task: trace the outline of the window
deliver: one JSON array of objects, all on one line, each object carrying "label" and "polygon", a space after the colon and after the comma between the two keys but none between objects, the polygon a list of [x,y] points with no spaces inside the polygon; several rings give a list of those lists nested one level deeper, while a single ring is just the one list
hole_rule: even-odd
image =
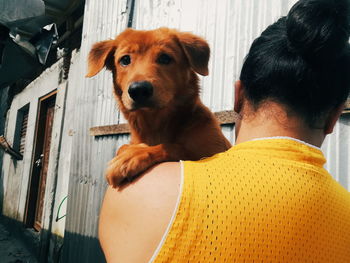
[{"label": "window", "polygon": [[17,117],[15,133],[13,145],[13,149],[22,155],[24,154],[26,136],[28,123],[29,109],[29,104],[26,105],[19,110],[18,109]]}]

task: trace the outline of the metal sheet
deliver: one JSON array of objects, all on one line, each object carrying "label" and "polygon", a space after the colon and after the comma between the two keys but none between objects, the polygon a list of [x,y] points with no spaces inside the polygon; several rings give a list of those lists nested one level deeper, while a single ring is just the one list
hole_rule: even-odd
[{"label": "metal sheet", "polygon": [[[213,111],[232,110],[234,98],[234,82],[239,79],[240,72],[244,58],[248,51],[251,43],[268,25],[287,13],[296,0],[264,0],[260,1],[252,0],[239,1],[225,0],[220,1],[204,0],[195,0],[191,1],[181,0],[173,0],[161,1],[155,0],[136,1],[133,28],[147,30],[165,26],[166,27],[174,28],[184,31],[188,31],[203,37],[207,40],[211,48],[211,58],[209,62],[209,76],[205,77],[201,77],[201,100]],[[224,127],[223,130],[226,137],[233,143],[234,141],[233,127]]]},{"label": "metal sheet", "polygon": [[111,73],[103,72],[91,79],[85,79],[88,52],[94,42],[112,38],[126,27],[126,11],[127,0],[113,1],[105,1],[91,0],[86,2],[84,18],[82,44],[79,57],[76,62],[81,69],[75,69],[81,73],[69,75],[69,82],[74,84],[75,91],[73,117],[73,131],[72,152],[68,198],[65,236],[64,243],[63,262],[103,262],[104,260],[97,238],[98,215],[106,185],[104,174],[106,164],[113,156],[120,143],[124,143],[128,140],[122,137],[118,140],[114,137],[106,137],[96,139],[89,134],[89,128],[96,126],[114,124],[119,123],[119,116],[112,93]]},{"label": "metal sheet", "polygon": [[336,180],[343,186],[350,191],[350,114],[344,114],[340,119],[337,124],[335,128],[333,133],[327,137],[323,145],[322,149],[327,160],[327,162],[325,167]]},{"label": "metal sheet", "polygon": [[191,1],[183,0],[170,0],[164,1],[152,0],[136,1],[134,28],[139,29],[153,29],[163,26],[172,28],[176,28],[183,31],[190,31],[205,38],[208,42],[211,48],[211,56],[209,68],[209,76],[202,78],[202,92],[201,96],[204,103],[214,111],[229,110],[233,109],[234,81],[238,79],[243,60],[253,40],[270,24],[286,13],[291,5],[297,1],[265,0],[260,1],[252,0],[239,1],[225,0],[218,1],[206,0],[195,0]]}]

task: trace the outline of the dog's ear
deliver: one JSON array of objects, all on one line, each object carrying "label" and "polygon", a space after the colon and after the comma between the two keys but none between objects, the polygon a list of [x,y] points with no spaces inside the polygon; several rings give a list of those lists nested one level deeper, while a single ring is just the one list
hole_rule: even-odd
[{"label": "dog's ear", "polygon": [[210,49],[208,43],[203,39],[190,33],[186,33],[178,32],[177,36],[187,58],[190,64],[194,71],[201,75],[205,76],[209,74],[208,65],[210,54]]},{"label": "dog's ear", "polygon": [[114,62],[112,58],[113,58],[113,53],[114,53],[116,49],[116,45],[115,40],[108,40],[100,42],[94,44],[91,49],[89,54],[88,61],[88,72],[86,76],[86,77],[90,77],[94,76],[101,71],[104,66],[111,70]]}]

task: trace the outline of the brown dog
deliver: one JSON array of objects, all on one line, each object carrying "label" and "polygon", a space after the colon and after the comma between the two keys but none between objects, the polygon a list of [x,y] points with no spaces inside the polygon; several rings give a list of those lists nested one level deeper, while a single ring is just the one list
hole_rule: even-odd
[{"label": "brown dog", "polygon": [[164,28],[155,30],[143,31],[127,29],[113,40],[102,41],[93,45],[89,55],[87,77],[91,77],[97,74],[104,66],[113,72],[114,92],[121,111],[129,123],[131,131],[131,140],[130,144],[122,146],[114,159],[110,161],[106,174],[108,182],[115,187],[119,185],[123,179],[137,175],[153,165],[164,161],[197,160],[227,150],[231,145],[222,133],[218,122],[213,114],[202,103],[199,98],[198,74],[207,75],[210,50],[206,41],[192,34]]}]

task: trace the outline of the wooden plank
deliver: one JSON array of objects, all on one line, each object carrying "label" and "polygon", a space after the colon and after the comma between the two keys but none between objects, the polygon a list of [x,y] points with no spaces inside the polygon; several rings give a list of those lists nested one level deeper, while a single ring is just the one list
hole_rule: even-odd
[{"label": "wooden plank", "polygon": [[102,136],[113,135],[128,134],[130,133],[130,129],[128,124],[118,124],[114,125],[111,125],[94,127],[90,128],[90,135],[93,136]]},{"label": "wooden plank", "polygon": [[234,112],[236,111],[229,110],[231,111],[225,111],[215,112],[214,114],[222,126],[223,125],[232,124],[236,123],[236,121],[240,118],[238,113]]},{"label": "wooden plank", "polygon": [[53,91],[52,91],[46,95],[45,95],[39,99],[40,102],[45,100],[56,94],[57,94],[57,89]]},{"label": "wooden plank", "polygon": [[[130,133],[130,129],[128,124],[117,124],[115,125],[99,126],[90,128],[90,135],[93,136],[100,136],[115,135],[128,134]],[[221,125],[233,125],[239,118],[239,114],[231,110],[227,111],[223,111],[213,113],[219,121]],[[346,106],[344,112],[343,110],[343,114],[347,114],[350,113],[350,99],[346,102]]]},{"label": "wooden plank", "polygon": [[[48,150],[50,146],[45,147],[45,139],[47,139],[47,135],[44,133],[47,132],[47,118],[53,118],[48,111],[49,107],[51,109],[51,113],[54,114],[56,96],[57,90],[56,90],[39,99],[36,122],[35,127],[34,147],[34,151],[31,163],[31,170],[29,176],[28,192],[27,196],[24,221],[26,226],[32,228],[39,230],[41,229],[41,218],[39,223],[36,217],[42,218],[37,215],[40,204],[39,203],[44,200],[44,195],[39,194],[44,192],[45,188],[46,180],[42,175],[43,167],[43,162],[48,161]],[[38,198],[43,200],[38,200]],[[51,122],[54,120],[50,120]],[[45,152],[46,147],[46,153]]]},{"label": "wooden plank", "polygon": [[51,97],[47,99],[51,101],[48,104],[44,114],[46,115],[45,120],[45,124],[44,138],[42,154],[43,154],[42,161],[42,166],[40,171],[40,175],[38,189],[34,222],[34,229],[40,231],[42,227],[42,218],[44,207],[45,193],[46,187],[47,175],[49,163],[50,148],[52,136],[52,131],[55,109],[55,98]]},{"label": "wooden plank", "polygon": [[[94,127],[90,128],[90,135],[93,136],[102,136],[113,135],[128,134],[130,133],[130,129],[128,124],[118,124],[114,125],[111,125]],[[219,121],[221,125],[224,125],[233,124],[238,120],[239,116],[238,114],[233,111],[220,111],[222,112],[218,112],[214,113],[214,114]]]}]

